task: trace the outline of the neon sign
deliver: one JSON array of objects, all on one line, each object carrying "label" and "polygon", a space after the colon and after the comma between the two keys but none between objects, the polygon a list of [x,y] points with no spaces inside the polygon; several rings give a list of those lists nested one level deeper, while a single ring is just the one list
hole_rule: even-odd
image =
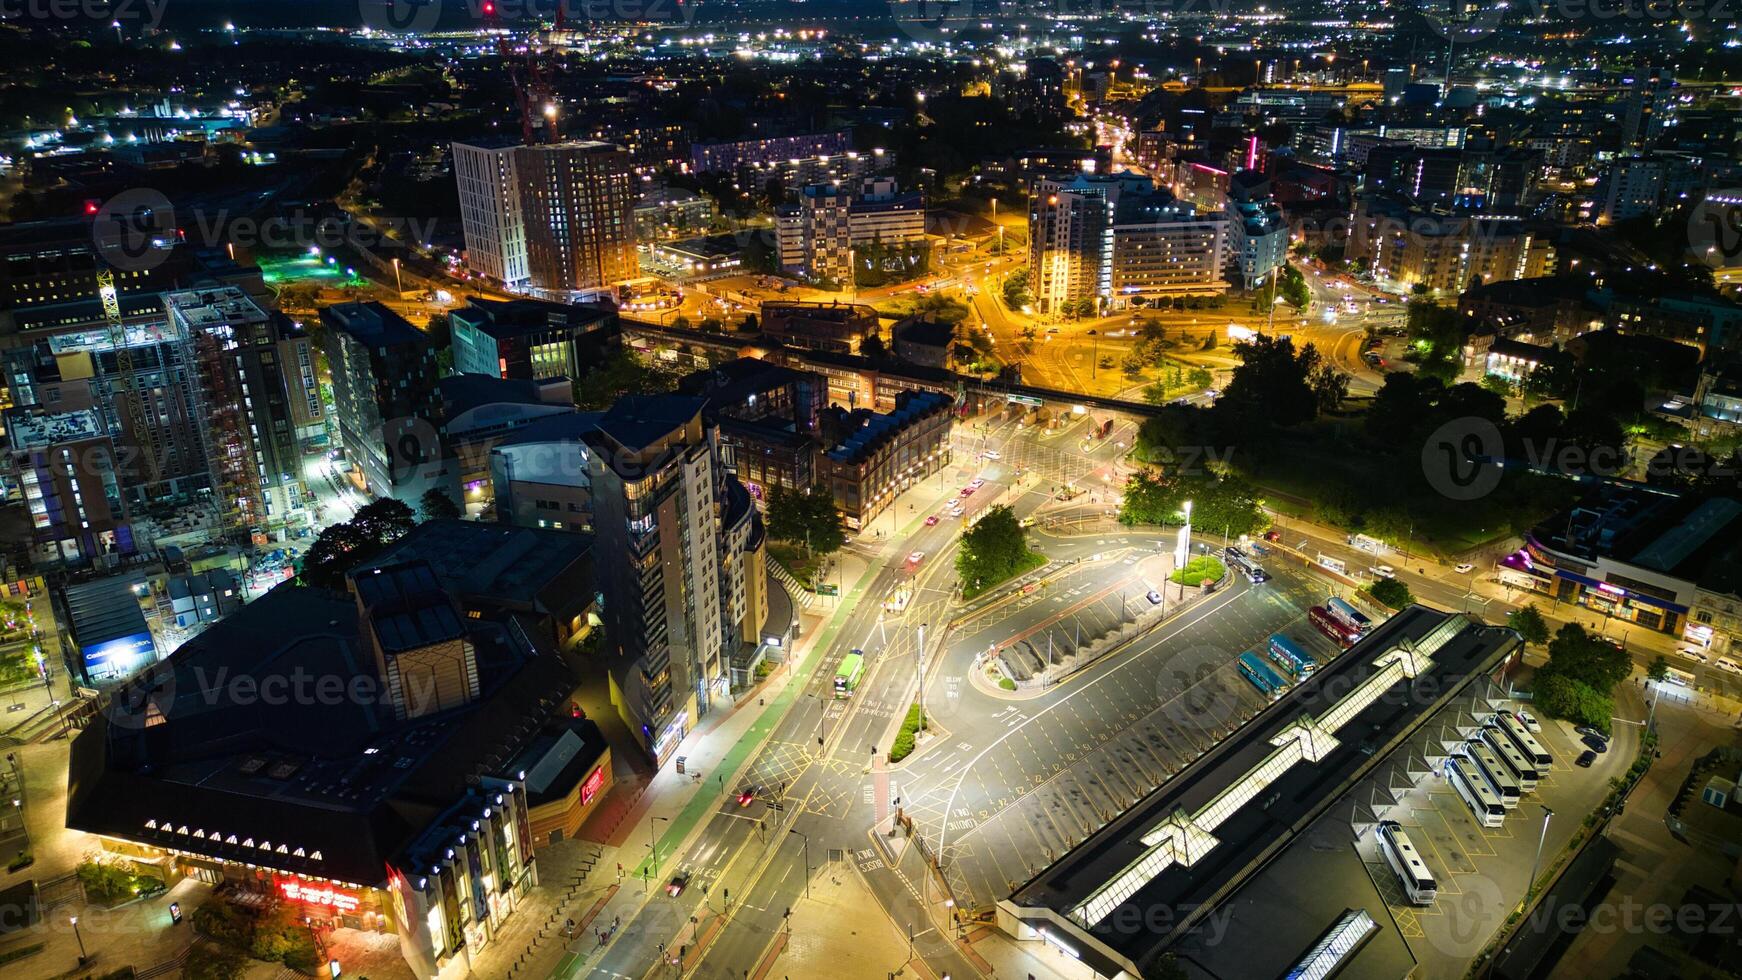
[{"label": "neon sign", "polygon": [[328,886],[288,879],[279,879],[278,885],[282,894],[286,900],[324,906],[343,912],[353,912],[361,905],[358,896]]},{"label": "neon sign", "polygon": [[583,806],[589,804],[603,786],[605,777],[604,769],[601,767],[596,769],[589,775],[580,788],[580,801]]}]

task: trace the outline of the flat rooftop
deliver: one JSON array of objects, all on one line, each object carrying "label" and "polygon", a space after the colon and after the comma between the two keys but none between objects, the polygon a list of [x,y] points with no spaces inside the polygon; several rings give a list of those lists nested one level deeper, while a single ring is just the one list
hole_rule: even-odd
[{"label": "flat rooftop", "polygon": [[1000,911],[1050,935],[1104,975],[1141,974],[1156,958],[1299,835],[1341,795],[1407,739],[1426,719],[1480,676],[1494,669],[1520,642],[1511,630],[1481,625],[1463,616],[1412,605],[1384,623],[1343,655],[1325,665],[1220,744],[1000,903]]}]

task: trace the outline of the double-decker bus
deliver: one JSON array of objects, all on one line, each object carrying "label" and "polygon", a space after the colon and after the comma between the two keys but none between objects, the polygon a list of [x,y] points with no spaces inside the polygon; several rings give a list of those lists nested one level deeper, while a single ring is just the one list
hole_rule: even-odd
[{"label": "double-decker bus", "polygon": [[1244,652],[1238,659],[1238,669],[1242,676],[1263,695],[1272,701],[1279,700],[1288,685],[1279,677],[1252,652]]},{"label": "double-decker bus", "polygon": [[1268,638],[1268,650],[1270,658],[1292,673],[1303,678],[1313,673],[1317,666],[1316,662],[1297,644],[1284,634],[1276,632]]},{"label": "double-decker bus", "polygon": [[1433,903],[1437,894],[1437,884],[1407,835],[1396,821],[1380,821],[1377,832],[1381,852],[1400,881],[1411,904],[1418,906],[1427,906]]},{"label": "double-decker bus", "polygon": [[1469,760],[1460,754],[1447,759],[1445,765],[1446,776],[1477,820],[1484,827],[1497,828],[1503,825],[1505,808],[1483,778],[1472,772]]},{"label": "double-decker bus", "polygon": [[854,650],[843,658],[837,669],[834,680],[835,697],[841,699],[850,698],[861,680],[864,670],[864,657],[861,651]]},{"label": "double-decker bus", "polygon": [[1358,632],[1363,633],[1369,632],[1372,628],[1372,622],[1341,597],[1332,596],[1326,599],[1324,606],[1331,615]]},{"label": "double-decker bus", "polygon": [[1350,648],[1362,635],[1356,630],[1340,621],[1321,606],[1314,606],[1309,611],[1308,618],[1313,627],[1345,649]]},{"label": "double-decker bus", "polygon": [[1479,738],[1470,738],[1466,745],[1466,755],[1475,762],[1479,774],[1485,777],[1506,810],[1516,809],[1519,804],[1521,793],[1521,786],[1497,755]]},{"label": "double-decker bus", "polygon": [[1539,772],[1544,771],[1552,764],[1552,758],[1517,718],[1510,711],[1501,711],[1496,714],[1496,721],[1525,758],[1537,766]]},{"label": "double-decker bus", "polygon": [[1483,739],[1510,771],[1524,793],[1534,792],[1539,776],[1532,762],[1526,759],[1523,755],[1498,726],[1491,723],[1483,727]]}]

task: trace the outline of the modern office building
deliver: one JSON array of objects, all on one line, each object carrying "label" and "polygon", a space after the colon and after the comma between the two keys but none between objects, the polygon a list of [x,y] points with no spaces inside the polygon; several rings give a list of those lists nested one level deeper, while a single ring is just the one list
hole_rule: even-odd
[{"label": "modern office building", "polygon": [[465,506],[472,513],[485,511],[492,503],[489,463],[492,449],[503,440],[541,418],[575,413],[571,380],[561,376],[541,381],[500,378],[483,374],[461,373],[442,378],[437,382],[442,404],[442,424],[448,449],[453,458]]},{"label": "modern office building", "polygon": [[1122,173],[1108,176],[1080,174],[1067,181],[1038,181],[1030,211],[1030,283],[1039,313],[1059,313],[1067,304],[1092,301],[1102,308],[1123,308],[1136,300],[1223,292],[1229,244],[1228,223],[1223,213],[1200,214],[1196,208],[1155,187],[1147,177]]},{"label": "modern office building", "polygon": [[545,380],[562,376],[576,381],[605,360],[621,340],[616,310],[602,306],[527,300],[500,301],[474,298],[470,305],[449,313],[455,371],[518,380]]},{"label": "modern office building", "polygon": [[837,182],[848,185],[870,176],[887,171],[894,165],[895,155],[881,147],[866,152],[850,151],[842,153],[746,162],[737,169],[738,185],[750,193],[762,196],[777,202],[795,202],[804,188],[813,184]]},{"label": "modern office building", "polygon": [[350,303],[326,307],[321,312],[341,446],[352,469],[354,482],[374,495],[399,499],[414,506],[426,490],[438,486],[459,500],[457,480],[447,456],[435,353],[425,335],[381,303]]},{"label": "modern office building", "polygon": [[1288,225],[1281,209],[1272,198],[1269,178],[1252,171],[1240,171],[1232,177],[1227,205],[1229,277],[1244,290],[1253,290],[1284,264],[1290,243]]},{"label": "modern office building", "polygon": [[897,273],[905,262],[909,268],[925,260],[926,207],[922,192],[902,192],[894,178],[866,178],[856,184],[825,183],[806,186],[797,205],[781,209],[776,216],[777,249],[781,268],[788,273],[813,279],[846,282],[854,273],[854,263],[878,262],[886,273]]},{"label": "modern office building", "polygon": [[552,296],[603,291],[636,276],[634,207],[639,193],[626,150],[613,144],[594,141],[567,141],[553,144],[505,146],[455,143],[453,149],[469,269],[513,289],[525,289]]}]

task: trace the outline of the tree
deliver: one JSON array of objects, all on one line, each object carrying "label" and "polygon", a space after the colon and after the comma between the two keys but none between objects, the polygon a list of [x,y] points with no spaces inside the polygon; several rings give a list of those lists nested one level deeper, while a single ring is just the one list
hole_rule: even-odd
[{"label": "tree", "polygon": [[1003,298],[1006,306],[1013,309],[1019,309],[1029,304],[1031,300],[1029,289],[1029,272],[1025,267],[1012,272],[1005,280],[1002,289]]},{"label": "tree", "polygon": [[235,980],[245,974],[248,965],[244,956],[241,952],[229,946],[213,942],[201,942],[191,946],[182,968],[182,975],[189,980]]},{"label": "tree", "polygon": [[1549,663],[1545,668],[1586,684],[1605,694],[1631,674],[1632,661],[1624,649],[1600,636],[1592,634],[1579,624],[1570,623],[1562,626],[1548,645]]},{"label": "tree", "polygon": [[1534,704],[1546,714],[1608,733],[1613,714],[1613,700],[1609,695],[1589,685],[1560,673],[1545,668],[1537,674],[1533,688]]},{"label": "tree", "polygon": [[1535,645],[1540,646],[1547,643],[1549,638],[1549,630],[1547,622],[1534,605],[1529,605],[1508,613],[1507,626],[1518,633],[1526,646]]},{"label": "tree", "polygon": [[864,337],[860,344],[859,355],[875,362],[889,359],[889,350],[880,333],[873,332]]},{"label": "tree", "polygon": [[353,569],[379,555],[387,545],[409,533],[416,522],[413,510],[401,501],[384,498],[365,505],[348,521],[331,525],[321,532],[304,556],[300,577],[305,584],[318,588],[343,589],[346,575]]},{"label": "tree", "polygon": [[1401,609],[1413,603],[1415,598],[1407,585],[1395,578],[1386,577],[1378,580],[1368,587],[1366,591],[1375,600],[1393,609]]},{"label": "tree", "polygon": [[1327,413],[1338,409],[1347,397],[1350,383],[1350,376],[1326,363],[1321,363],[1314,367],[1308,378],[1308,384],[1313,393],[1318,412]]},{"label": "tree", "polygon": [[1187,374],[1187,383],[1194,388],[1205,389],[1210,387],[1213,383],[1213,375],[1211,371],[1202,367],[1197,367],[1190,370]]},{"label": "tree", "polygon": [[627,349],[619,347],[609,352],[601,362],[572,384],[576,406],[584,410],[601,410],[609,408],[616,400],[626,394],[656,394],[669,390],[670,384],[667,375],[646,367]]},{"label": "tree", "polygon": [[976,591],[1001,581],[1024,570],[1033,559],[1026,542],[1026,533],[1009,505],[997,505],[988,509],[973,526],[962,534],[956,561],[956,566],[964,591]]},{"label": "tree", "polygon": [[1260,334],[1236,345],[1235,350],[1241,361],[1216,408],[1218,414],[1231,420],[1237,429],[1250,432],[1272,425],[1287,427],[1311,421],[1316,417],[1320,398],[1309,382],[1322,361],[1316,349],[1311,343],[1297,352],[1291,339]]},{"label": "tree", "polygon": [[1504,398],[1512,396],[1518,386],[1512,380],[1502,375],[1486,372],[1480,380],[1480,384],[1483,388]]},{"label": "tree", "polygon": [[457,519],[463,517],[463,512],[446,491],[439,487],[431,487],[419,499],[419,509],[424,520],[449,519]]},{"label": "tree", "polygon": [[1655,682],[1661,682],[1667,678],[1669,669],[1669,663],[1664,655],[1658,654],[1649,664],[1646,671],[1648,678]]},{"label": "tree", "polygon": [[846,543],[846,532],[831,493],[823,486],[814,486],[803,491],[796,491],[777,485],[769,495],[766,512],[766,526],[771,537],[805,545],[808,555],[827,555],[839,550]]},{"label": "tree", "polygon": [[382,544],[390,543],[402,537],[413,529],[417,523],[415,513],[408,504],[393,498],[381,498],[364,505],[355,514],[349,523],[355,526],[364,537]]}]

